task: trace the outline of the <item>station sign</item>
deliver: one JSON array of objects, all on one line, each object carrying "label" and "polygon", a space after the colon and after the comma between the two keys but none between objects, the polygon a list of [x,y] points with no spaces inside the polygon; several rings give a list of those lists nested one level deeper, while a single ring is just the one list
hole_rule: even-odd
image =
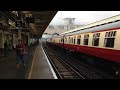
[{"label": "station sign", "polygon": [[22,20],[16,20],[15,23],[16,27],[22,27]]}]

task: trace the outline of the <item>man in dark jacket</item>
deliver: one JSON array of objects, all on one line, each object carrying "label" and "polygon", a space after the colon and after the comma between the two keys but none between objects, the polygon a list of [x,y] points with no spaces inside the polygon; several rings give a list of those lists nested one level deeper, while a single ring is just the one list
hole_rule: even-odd
[{"label": "man in dark jacket", "polygon": [[7,56],[7,51],[8,53],[7,49],[8,49],[7,41],[5,41],[4,46],[4,56]]}]

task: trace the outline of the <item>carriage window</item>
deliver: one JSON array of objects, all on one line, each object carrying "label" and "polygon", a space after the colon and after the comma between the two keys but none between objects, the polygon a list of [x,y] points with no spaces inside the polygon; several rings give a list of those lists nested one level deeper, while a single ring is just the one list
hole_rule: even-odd
[{"label": "carriage window", "polygon": [[63,36],[63,43],[65,43],[65,38]]},{"label": "carriage window", "polygon": [[93,36],[93,40],[92,45],[94,46],[98,46],[99,45],[99,41],[100,33],[95,33]]},{"label": "carriage window", "polygon": [[84,36],[84,45],[88,45],[89,35],[89,34],[85,35]]},{"label": "carriage window", "polygon": [[69,37],[67,37],[67,42],[69,45]]},{"label": "carriage window", "polygon": [[109,38],[111,33],[111,32],[109,32],[108,35]]},{"label": "carriage window", "polygon": [[109,36],[108,35],[108,32],[107,31],[105,37]]},{"label": "carriage window", "polygon": [[68,43],[67,37],[66,39],[66,43]]},{"label": "carriage window", "polygon": [[77,44],[80,44],[81,36],[81,35],[77,37]]},{"label": "carriage window", "polygon": [[65,37],[63,37],[63,40],[65,44]]},{"label": "carriage window", "polygon": [[114,46],[114,39],[116,38],[105,38],[105,43],[106,43],[105,47],[108,47],[113,48]]},{"label": "carriage window", "polygon": [[73,38],[71,38],[71,45],[73,42]]},{"label": "carriage window", "polygon": [[70,36],[68,40],[69,42],[70,45]]},{"label": "carriage window", "polygon": [[80,44],[80,39],[77,39],[77,44]]},{"label": "carriage window", "polygon": [[74,40],[74,45],[75,43],[75,38]]},{"label": "carriage window", "polygon": [[61,43],[64,43],[64,38],[62,36],[61,41]]},{"label": "carriage window", "polygon": [[112,30],[111,35],[112,37],[114,33],[114,32]]},{"label": "carriage window", "polygon": [[73,41],[74,45],[76,43],[75,39],[76,41],[76,36],[74,36],[74,43]]},{"label": "carriage window", "polygon": [[63,41],[62,37],[61,39],[61,43]]},{"label": "carriage window", "polygon": [[60,39],[58,39],[58,43],[60,43]]},{"label": "carriage window", "polygon": [[[116,34],[116,31],[112,31],[110,32],[109,33],[110,34],[105,36],[104,46],[107,47],[113,48],[114,46],[114,42]],[[107,33],[109,32],[107,32],[105,32]]]},{"label": "carriage window", "polygon": [[113,36],[116,36],[116,31],[114,31]]},{"label": "carriage window", "polygon": [[66,36],[64,42],[67,43],[67,39]]}]

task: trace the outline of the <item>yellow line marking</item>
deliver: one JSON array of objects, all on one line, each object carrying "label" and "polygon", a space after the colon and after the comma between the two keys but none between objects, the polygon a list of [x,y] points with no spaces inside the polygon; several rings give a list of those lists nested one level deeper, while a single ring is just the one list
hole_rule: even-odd
[{"label": "yellow line marking", "polygon": [[32,65],[30,71],[28,78],[29,79],[31,79],[32,72],[35,59],[35,58],[37,47],[36,48],[35,53],[33,58]]}]

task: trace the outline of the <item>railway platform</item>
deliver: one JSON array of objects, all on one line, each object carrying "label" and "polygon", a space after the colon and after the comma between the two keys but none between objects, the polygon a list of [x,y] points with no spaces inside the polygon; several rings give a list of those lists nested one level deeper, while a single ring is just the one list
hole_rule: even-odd
[{"label": "railway platform", "polygon": [[32,64],[28,78],[29,79],[57,79],[57,78],[50,63],[47,58],[41,44],[41,42],[37,47],[34,55]]},{"label": "railway platform", "polygon": [[27,67],[26,71],[22,66],[22,64],[19,70],[16,69],[16,58],[15,54],[16,54],[15,50],[9,51],[7,56],[5,57],[1,55],[0,58],[0,79],[55,79],[56,77],[52,68],[49,62],[50,61],[48,61],[43,49],[42,50],[41,42],[39,45],[30,47],[28,50],[28,54],[25,56],[25,60]]}]

